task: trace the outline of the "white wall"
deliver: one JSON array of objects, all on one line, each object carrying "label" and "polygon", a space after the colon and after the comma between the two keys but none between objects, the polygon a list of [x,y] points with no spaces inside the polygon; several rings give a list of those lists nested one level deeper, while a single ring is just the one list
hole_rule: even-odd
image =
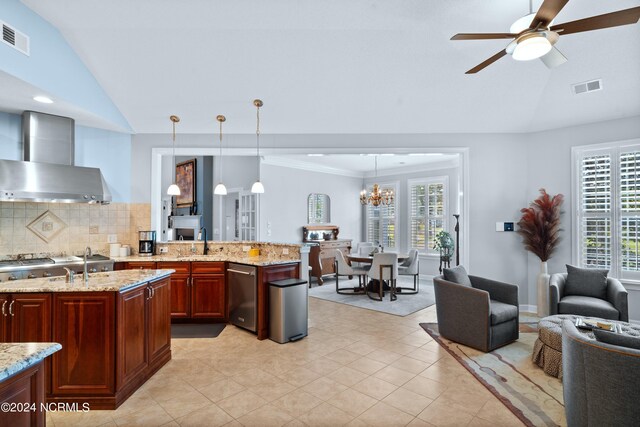
[{"label": "white wall", "polygon": [[361,206],[359,200],[359,193],[362,188],[362,179],[326,173],[291,168],[266,164],[262,164],[262,181],[265,187],[265,194],[261,195],[260,240],[275,242],[302,242],[302,227],[308,223],[308,197],[310,193],[323,193],[329,195],[331,206],[331,224],[340,227],[339,238],[352,239],[354,244],[361,239],[360,227],[361,221]]}]

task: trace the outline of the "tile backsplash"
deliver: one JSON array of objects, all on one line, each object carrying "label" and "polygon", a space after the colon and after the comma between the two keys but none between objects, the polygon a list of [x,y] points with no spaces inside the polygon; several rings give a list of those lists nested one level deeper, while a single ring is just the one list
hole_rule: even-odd
[{"label": "tile backsplash", "polygon": [[108,235],[117,235],[117,243],[130,244],[133,250],[137,249],[138,231],[150,229],[150,204],[144,203],[139,204],[113,203],[108,205],[53,203],[0,202],[0,259],[14,257],[20,254],[67,255],[82,254],[86,246],[90,246],[95,253],[109,255]]}]

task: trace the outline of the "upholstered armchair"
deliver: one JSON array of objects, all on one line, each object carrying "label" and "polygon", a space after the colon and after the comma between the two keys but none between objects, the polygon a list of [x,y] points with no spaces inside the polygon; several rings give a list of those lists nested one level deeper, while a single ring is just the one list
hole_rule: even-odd
[{"label": "upholstered armchair", "polygon": [[579,294],[580,291],[567,289],[568,273],[557,273],[550,276],[549,290],[550,294],[549,301],[549,311],[551,315],[560,314],[570,314],[629,322],[628,307],[628,296],[627,292],[619,280],[610,277],[606,278],[606,289],[599,294],[590,291],[585,289]]},{"label": "upholstered armchair", "polygon": [[518,321],[519,311],[517,286],[467,274],[462,265],[452,269],[444,269],[444,275],[434,278],[434,285],[439,332],[441,336],[479,350],[488,352],[519,339]]},{"label": "upholstered armchair", "polygon": [[[640,349],[611,344],[595,340],[580,332],[571,321],[565,319],[563,323],[562,340],[563,390],[566,419],[569,427],[596,426],[637,426],[640,419],[640,386]],[[622,334],[614,334],[617,339]]]}]

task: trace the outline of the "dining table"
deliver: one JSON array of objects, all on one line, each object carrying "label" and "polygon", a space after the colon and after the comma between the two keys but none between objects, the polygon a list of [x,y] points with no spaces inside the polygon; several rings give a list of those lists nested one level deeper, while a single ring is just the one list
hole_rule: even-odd
[{"label": "dining table", "polygon": [[[354,262],[367,263],[372,264],[374,256],[372,255],[363,255],[355,253],[350,254],[346,254],[345,257],[349,263]],[[410,257],[408,254],[398,254],[398,262],[402,262]]]}]

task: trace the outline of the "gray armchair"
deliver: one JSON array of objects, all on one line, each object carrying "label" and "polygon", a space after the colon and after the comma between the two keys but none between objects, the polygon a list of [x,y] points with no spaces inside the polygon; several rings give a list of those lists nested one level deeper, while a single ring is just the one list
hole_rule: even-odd
[{"label": "gray armchair", "polygon": [[568,274],[566,273],[559,273],[550,275],[549,292],[549,311],[551,315],[560,314],[571,314],[584,316],[597,317],[605,319],[616,320],[627,322],[629,321],[628,310],[628,293],[618,279],[607,277],[606,300],[591,296],[575,295],[565,295],[565,286]]},{"label": "gray armchair", "polygon": [[596,426],[637,426],[640,419],[640,386],[640,350],[599,342],[578,331],[571,321],[565,319],[563,323],[562,342],[563,390],[566,419],[569,427]]},{"label": "gray armchair", "polygon": [[[434,285],[439,331],[440,335],[446,338],[485,352],[488,352],[519,339],[518,322],[519,311],[517,286],[475,276],[468,276],[469,283],[462,284],[447,280],[443,276],[434,277]],[[464,268],[456,267],[460,269],[464,272]]]}]

